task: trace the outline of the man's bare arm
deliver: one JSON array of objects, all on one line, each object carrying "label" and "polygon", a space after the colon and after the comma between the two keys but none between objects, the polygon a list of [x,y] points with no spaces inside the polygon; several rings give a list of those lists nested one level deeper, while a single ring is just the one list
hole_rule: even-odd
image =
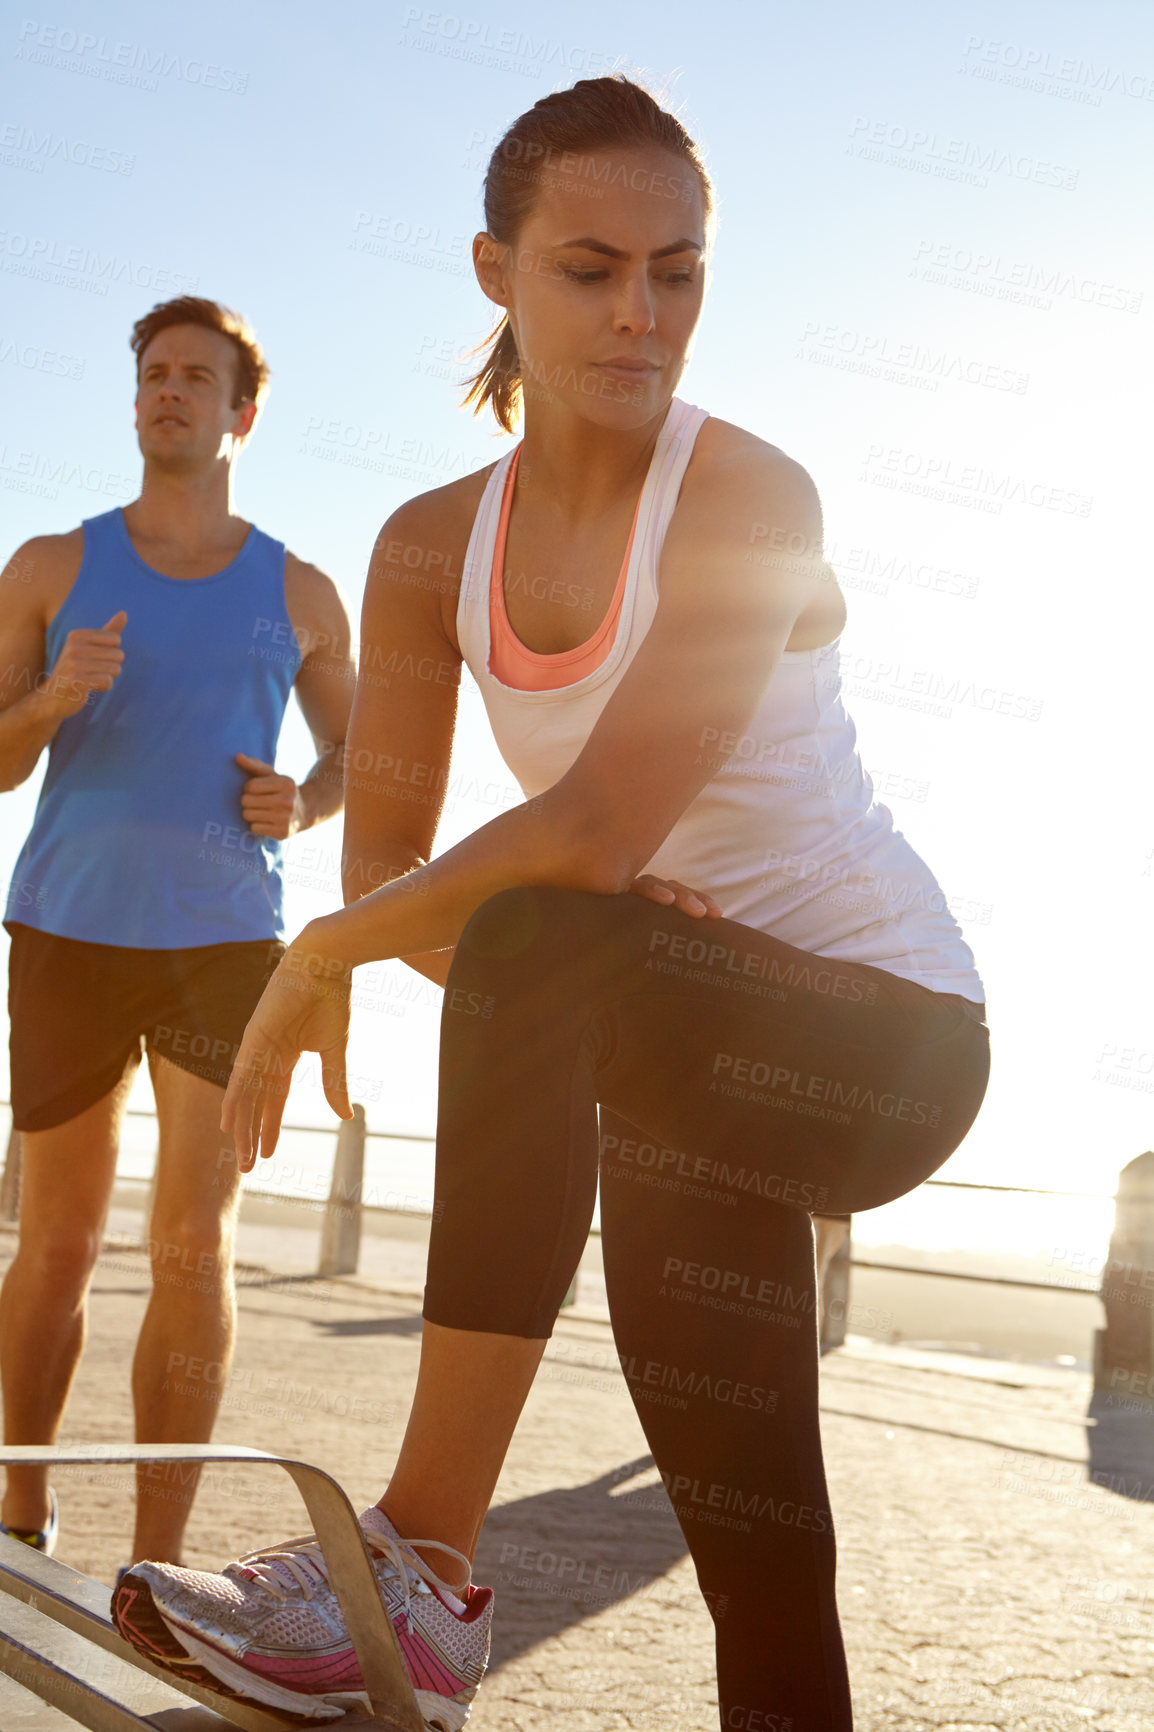
[{"label": "man's bare arm", "polygon": [[286,586],[292,585],[291,593],[307,592],[310,628],[294,690],[300,709],[317,745],[318,759],[298,787],[301,804],[301,828],[307,828],[339,813],[344,802],[344,751],[356,679],[356,665],[352,649],[352,627],[339,587],[320,570],[289,555],[286,560]]},{"label": "man's bare arm", "polygon": [[119,638],[127,616],[120,611],[108,621],[70,632],[52,669],[45,671],[47,622],[74,583],[83,553],[82,530],[67,534],[34,538],[19,548],[0,576],[0,790],[12,790],[28,779],[62,722],[82,708],[91,691],[109,691],[124,661]]}]

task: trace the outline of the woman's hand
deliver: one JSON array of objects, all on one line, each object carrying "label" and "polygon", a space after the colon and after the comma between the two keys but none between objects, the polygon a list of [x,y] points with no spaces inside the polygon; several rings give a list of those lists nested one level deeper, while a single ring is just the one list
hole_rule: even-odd
[{"label": "woman's hand", "polygon": [[713,898],[706,892],[693,890],[678,881],[660,879],[650,874],[644,874],[635,879],[630,887],[630,892],[666,905],[675,905],[684,912],[695,917],[722,917],[723,911]]},{"label": "woman's hand", "polygon": [[247,1026],[226,1091],[221,1118],[221,1130],[233,1133],[239,1168],[246,1173],[254,1168],[257,1156],[271,1157],[276,1147],[292,1073],[303,1051],[319,1052],[323,1087],[330,1105],[341,1119],[353,1117],[347,1091],[346,1056],[350,1016],[350,971],[342,965],[336,967],[310,947],[303,934],[286,953],[265,990]]}]

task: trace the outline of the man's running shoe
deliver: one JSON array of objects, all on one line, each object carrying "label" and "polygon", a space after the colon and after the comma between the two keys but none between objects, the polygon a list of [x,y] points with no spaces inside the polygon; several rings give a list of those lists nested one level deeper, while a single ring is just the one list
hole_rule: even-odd
[{"label": "man's running shoe", "polygon": [[57,1500],[54,1491],[49,1487],[50,1511],[48,1522],[45,1528],[40,1530],[33,1530],[10,1527],[0,1522],[0,1532],[27,1545],[31,1548],[48,1556],[53,1555],[58,1536],[59,1520]]},{"label": "man's running shoe", "polygon": [[[247,1555],[216,1575],[149,1561],[133,1565],[114,1592],[112,1616],[121,1635],[146,1656],[179,1676],[305,1721],[330,1721],[354,1706],[370,1707],[352,1644],[315,1535]],[[487,1664],[493,1590],[467,1586],[461,1599],[412,1549],[436,1545],[469,1568],[468,1559],[440,1541],[402,1541],[384,1514],[373,1506],[360,1517],[376,1576],[428,1732],[460,1732]]]}]

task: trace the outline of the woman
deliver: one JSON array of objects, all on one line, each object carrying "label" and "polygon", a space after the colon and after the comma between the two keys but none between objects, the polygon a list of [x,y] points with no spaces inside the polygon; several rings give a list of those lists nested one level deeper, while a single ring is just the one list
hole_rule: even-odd
[{"label": "woman", "polygon": [[[466,1717],[486,1654],[491,1593],[437,1576],[452,1552],[466,1571],[520,1410],[587,1236],[600,1163],[603,1244],[616,1343],[626,1362],[675,1369],[693,1392],[685,1408],[634,1396],[715,1618],[722,1725],[842,1732],[851,1722],[818,1423],[813,1211],[847,1212],[883,1204],[925,1179],[957,1146],[980,1107],[989,1064],[980,979],[929,871],[875,803],[837,692],[843,598],[821,555],[821,513],[810,477],[776,448],[675,398],[702,305],[714,200],[699,153],[677,121],[621,77],[583,81],[534,105],[493,152],[474,257],[479,282],[505,315],[470,397],[509,431],[523,402],[524,442],[491,468],[407,503],[385,525],[373,556],[362,616],[366,661],[392,670],[387,681],[361,679],[349,743],[347,908],[309,925],[287,954],[248,1027],[225,1107],[245,1167],[276,1144],[287,1077],[302,1049],[321,1052],[331,1104],[347,1117],[343,1074],[351,966],[398,955],[447,984],[442,1029],[436,1189],[419,1385],[399,1461],[382,1501],[362,1519],[428,1725],[454,1731]],[[357,1692],[360,1676],[316,1547],[299,1546],[242,1560],[219,1578],[139,1564],[119,1592],[117,1620],[130,1640],[270,1706],[322,1719]],[[427,865],[449,761],[460,662],[468,664],[526,800]],[[714,1396],[721,1385],[778,1390],[775,1410]]]}]

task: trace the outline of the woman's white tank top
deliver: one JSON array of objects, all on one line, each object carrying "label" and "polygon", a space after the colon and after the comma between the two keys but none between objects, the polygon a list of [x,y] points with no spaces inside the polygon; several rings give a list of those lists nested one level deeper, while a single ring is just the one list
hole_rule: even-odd
[{"label": "woman's white tank top", "polygon": [[[703,739],[702,754],[715,771],[643,870],[710,891],[727,916],[819,956],[868,963],[929,988],[984,1002],[984,991],[970,951],[928,866],[894,826],[857,754],[855,730],[841,703],[839,641],[812,651],[784,652],[744,736]],[[643,489],[617,633],[605,661],[579,682],[554,690],[528,692],[503,685],[490,671],[489,585],[504,482],[512,451],[498,461],[483,494],[468,545],[456,615],[461,653],[482,694],[498,748],[528,799],[553,786],[573,764],[649,629],[657,609],[660,552],[705,411],[674,398],[658,438]]]}]

